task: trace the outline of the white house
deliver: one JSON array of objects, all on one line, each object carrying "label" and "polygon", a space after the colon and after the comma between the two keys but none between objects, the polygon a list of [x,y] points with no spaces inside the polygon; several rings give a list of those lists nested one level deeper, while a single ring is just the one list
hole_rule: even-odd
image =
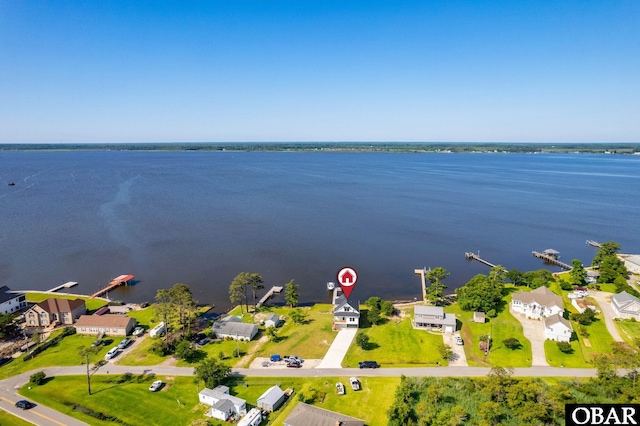
[{"label": "white house", "polygon": [[258,332],[258,326],[255,324],[244,323],[241,319],[235,316],[228,316],[220,320],[215,321],[212,327],[212,330],[218,338],[223,339],[229,337],[235,339],[250,341]]},{"label": "white house", "polygon": [[414,328],[419,329],[433,330],[434,329],[440,330],[447,333],[452,333],[456,331],[456,317],[452,314],[445,314],[442,307],[436,306],[428,306],[416,305],[414,308],[414,319],[413,324]]},{"label": "white house", "polygon": [[246,401],[240,398],[230,395],[228,387],[220,385],[213,389],[206,388],[199,392],[199,398],[200,402],[211,406],[211,408],[206,414],[207,416],[215,418],[219,420],[226,421],[230,418],[235,417],[239,418],[247,413],[246,408]]},{"label": "white house", "polygon": [[257,408],[253,408],[238,422],[237,426],[257,426],[261,423],[263,419],[261,410]]},{"label": "white house", "polygon": [[569,342],[571,338],[573,331],[571,324],[559,314],[555,314],[544,318],[545,334],[546,339],[557,341],[565,342]]},{"label": "white house", "polygon": [[572,304],[576,309],[580,313],[582,313],[588,308],[592,310],[597,313],[600,312],[597,306],[593,301],[585,299],[573,299]]},{"label": "white house", "polygon": [[266,318],[264,322],[264,326],[267,328],[272,327],[278,327],[280,322],[280,317],[276,314],[271,314]]},{"label": "white house", "polygon": [[341,328],[359,328],[360,311],[350,304],[340,288],[334,288],[334,326]]},{"label": "white house", "polygon": [[514,312],[523,313],[527,318],[538,319],[551,316],[557,314],[562,314],[564,311],[562,298],[554,293],[546,287],[542,286],[530,292],[519,292],[514,294],[512,298],[512,302],[511,306]]},{"label": "white house", "polygon": [[2,286],[0,289],[0,313],[5,314],[12,313],[27,307],[26,298],[24,294],[20,293],[11,293],[11,290],[6,286]]},{"label": "white house", "polygon": [[630,273],[636,274],[640,274],[640,255],[621,255],[620,257],[622,260],[624,265]]},{"label": "white house", "polygon": [[257,406],[263,410],[269,412],[273,412],[284,402],[285,398],[285,393],[279,386],[275,385],[270,388],[266,391],[258,398],[257,402]]},{"label": "white house", "polygon": [[616,318],[635,318],[636,320],[640,320],[640,299],[624,291],[611,297],[611,306],[614,312]]}]

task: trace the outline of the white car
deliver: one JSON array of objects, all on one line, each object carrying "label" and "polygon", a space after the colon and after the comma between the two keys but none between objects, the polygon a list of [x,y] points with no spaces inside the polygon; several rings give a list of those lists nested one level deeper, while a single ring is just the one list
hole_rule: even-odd
[{"label": "white car", "polygon": [[458,335],[456,335],[455,337],[454,335],[455,343],[458,345],[463,345],[463,339]]},{"label": "white car", "polygon": [[161,380],[156,380],[158,381],[155,381],[150,385],[149,390],[150,391],[154,392],[159,390],[162,387],[163,383]]},{"label": "white car", "polygon": [[105,358],[107,360],[109,360],[115,357],[119,352],[119,348],[117,347],[113,347],[106,353]]}]

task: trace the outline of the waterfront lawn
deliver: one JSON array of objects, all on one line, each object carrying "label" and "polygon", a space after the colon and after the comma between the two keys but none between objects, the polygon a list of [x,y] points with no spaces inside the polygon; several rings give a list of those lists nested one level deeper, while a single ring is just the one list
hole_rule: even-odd
[{"label": "waterfront lawn", "polygon": [[614,321],[619,332],[624,341],[633,346],[633,339],[640,339],[640,322],[634,322],[627,320],[623,320],[621,321]]},{"label": "waterfront lawn", "polygon": [[[505,367],[530,367],[532,357],[531,344],[524,336],[522,326],[519,321],[510,314],[508,306],[511,300],[511,295],[507,295],[498,310],[497,318],[488,318],[484,324],[473,322],[473,311],[462,311],[457,303],[445,307],[445,312],[455,314],[457,319],[463,323],[459,333],[463,339],[465,353],[469,366],[480,367],[498,366]],[[488,335],[492,337],[493,344],[488,356],[478,348],[480,335]],[[504,346],[502,342],[506,339],[511,337],[515,338],[523,345],[518,349],[513,350]],[[507,286],[506,290],[510,293],[520,289]]]},{"label": "waterfront lawn", "polygon": [[[61,341],[54,345],[49,347],[33,358],[27,361],[23,360],[24,354],[4,366],[0,370],[0,379],[2,379],[19,374],[26,371],[55,366],[71,366],[80,365],[81,359],[78,354],[78,347],[83,346],[90,346],[95,339],[95,336],[76,334],[64,337]],[[93,362],[101,360],[112,345],[107,346],[102,346],[99,353],[93,357]],[[50,339],[61,333],[60,329],[51,334]]]},{"label": "waterfront lawn", "polygon": [[[87,395],[86,376],[57,376],[41,386],[23,386],[19,392],[26,398],[48,406],[54,409],[92,425],[111,425],[120,421],[133,425],[188,425],[196,419],[203,418],[208,406],[198,404],[198,391],[192,377],[173,377],[146,375],[133,375],[129,378],[123,375],[94,375],[91,380],[92,396]],[[79,405],[95,412],[114,417],[112,421],[100,420],[78,410],[73,410],[73,405]],[[150,392],[148,388],[152,381],[159,379],[166,383],[159,392]]]},{"label": "waterfront lawn", "polygon": [[570,343],[574,353],[567,354],[562,352],[558,349],[557,342],[549,340],[546,340],[544,344],[546,359],[550,366],[555,367],[580,368],[593,368],[592,364],[586,362],[582,354],[579,342],[573,339]]},{"label": "waterfront lawn", "polygon": [[258,348],[255,357],[268,357],[272,354],[289,355],[295,355],[305,359],[322,359],[338,333],[332,330],[332,323],[333,317],[330,304],[316,304],[312,306],[300,308],[307,314],[305,324],[295,324],[290,317],[292,309],[284,307],[270,307],[267,312],[285,316],[286,320],[282,327],[277,329],[279,338],[277,342],[267,341]]},{"label": "waterfront lawn", "polygon": [[28,422],[5,411],[0,408],[0,425],[5,426],[32,426],[32,423]]},{"label": "waterfront lawn", "polygon": [[135,319],[136,319],[138,326],[141,326],[147,330],[154,327],[159,320],[156,319],[156,313],[153,305],[148,307],[140,310],[135,310],[129,311],[126,315]]},{"label": "waterfront lawn", "polygon": [[160,364],[169,357],[167,356],[161,356],[151,353],[149,350],[155,341],[162,337],[152,338],[147,335],[141,342],[134,347],[126,351],[126,354],[119,356],[115,362],[120,365],[143,366],[150,366]]},{"label": "waterfront lawn", "polygon": [[[443,344],[443,338],[441,333],[413,329],[410,315],[401,318],[393,317],[379,325],[362,328],[357,332],[369,335],[371,349],[365,350],[361,349],[354,341],[351,345],[342,363],[345,368],[353,368],[358,366],[358,362],[366,360],[375,360],[383,367],[399,367],[449,365],[447,360],[442,360],[437,349],[438,345]],[[366,319],[366,310],[362,309],[361,314]]]},{"label": "waterfront lawn", "polygon": [[65,295],[53,293],[29,292],[25,292],[26,300],[33,303],[38,303],[50,298],[69,299],[81,299],[85,300],[86,310],[87,308],[88,313],[94,312],[102,307],[107,305],[108,302],[102,299],[99,299],[73,295]]},{"label": "waterfront lawn", "polygon": [[585,326],[589,334],[586,338],[590,344],[590,348],[585,345],[584,338],[577,333],[581,324],[572,321],[572,325],[574,330],[578,336],[578,340],[580,344],[580,349],[585,361],[588,362],[597,354],[610,354],[612,345],[614,341],[607,329],[604,320],[601,319],[603,314],[599,313],[592,324]]}]

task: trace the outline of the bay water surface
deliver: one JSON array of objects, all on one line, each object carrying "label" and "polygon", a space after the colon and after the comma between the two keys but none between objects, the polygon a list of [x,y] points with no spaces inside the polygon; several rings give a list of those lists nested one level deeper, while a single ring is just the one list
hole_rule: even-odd
[{"label": "bay water surface", "polygon": [[588,239],[620,242],[623,252],[640,254],[640,156],[565,154],[421,154],[343,153],[71,151],[1,151],[0,156],[0,284],[15,290],[32,289],[45,290],[68,281],[79,281],[75,292],[90,294],[119,274],[134,274],[139,283],[110,292],[109,297],[126,301],[152,301],[157,290],[179,282],[189,284],[197,300],[224,309],[229,307],[228,286],[237,272],[260,272],[267,287],[294,280],[300,284],[301,302],[327,301],[326,285],[343,265],[355,268],[360,276],[351,298],[363,301],[371,295],[407,300],[420,297],[420,282],[413,269],[442,266],[452,273],[445,281],[451,292],[476,274],[489,272],[487,266],[464,260],[465,251],[477,251],[490,262],[526,271],[546,266],[531,255],[531,250],[557,249],[568,264],[575,257],[589,265],[596,250],[584,243]]}]

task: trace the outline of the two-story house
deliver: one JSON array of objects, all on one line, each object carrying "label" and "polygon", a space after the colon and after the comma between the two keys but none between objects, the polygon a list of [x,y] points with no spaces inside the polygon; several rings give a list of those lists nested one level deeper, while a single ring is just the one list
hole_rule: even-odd
[{"label": "two-story house", "polygon": [[86,308],[85,301],[81,299],[73,299],[73,300],[57,298],[50,298],[34,305],[25,312],[26,327],[47,327],[53,325],[72,325],[82,315],[86,314]]},{"label": "two-story house", "polygon": [[616,318],[635,318],[636,320],[640,320],[640,299],[624,291],[611,297],[611,306],[614,312]]},{"label": "two-story house", "polygon": [[457,327],[456,322],[456,317],[452,314],[445,314],[443,308],[438,306],[428,306],[416,305],[414,308],[414,317],[413,324],[414,328],[419,329],[432,330],[436,329],[448,333],[454,333]]},{"label": "two-story house", "polygon": [[333,300],[334,307],[334,326],[340,328],[359,328],[360,311],[351,305],[346,297],[340,288],[334,288],[334,302]]},{"label": "two-story house", "polygon": [[554,293],[546,287],[542,286],[530,292],[518,292],[513,295],[511,306],[513,311],[524,314],[527,318],[538,319],[548,317],[557,314],[562,314],[564,311],[562,298]]},{"label": "two-story house", "polygon": [[19,310],[27,307],[27,304],[25,295],[21,293],[11,293],[11,290],[6,286],[2,286],[0,289],[0,313],[3,314],[13,313]]}]

